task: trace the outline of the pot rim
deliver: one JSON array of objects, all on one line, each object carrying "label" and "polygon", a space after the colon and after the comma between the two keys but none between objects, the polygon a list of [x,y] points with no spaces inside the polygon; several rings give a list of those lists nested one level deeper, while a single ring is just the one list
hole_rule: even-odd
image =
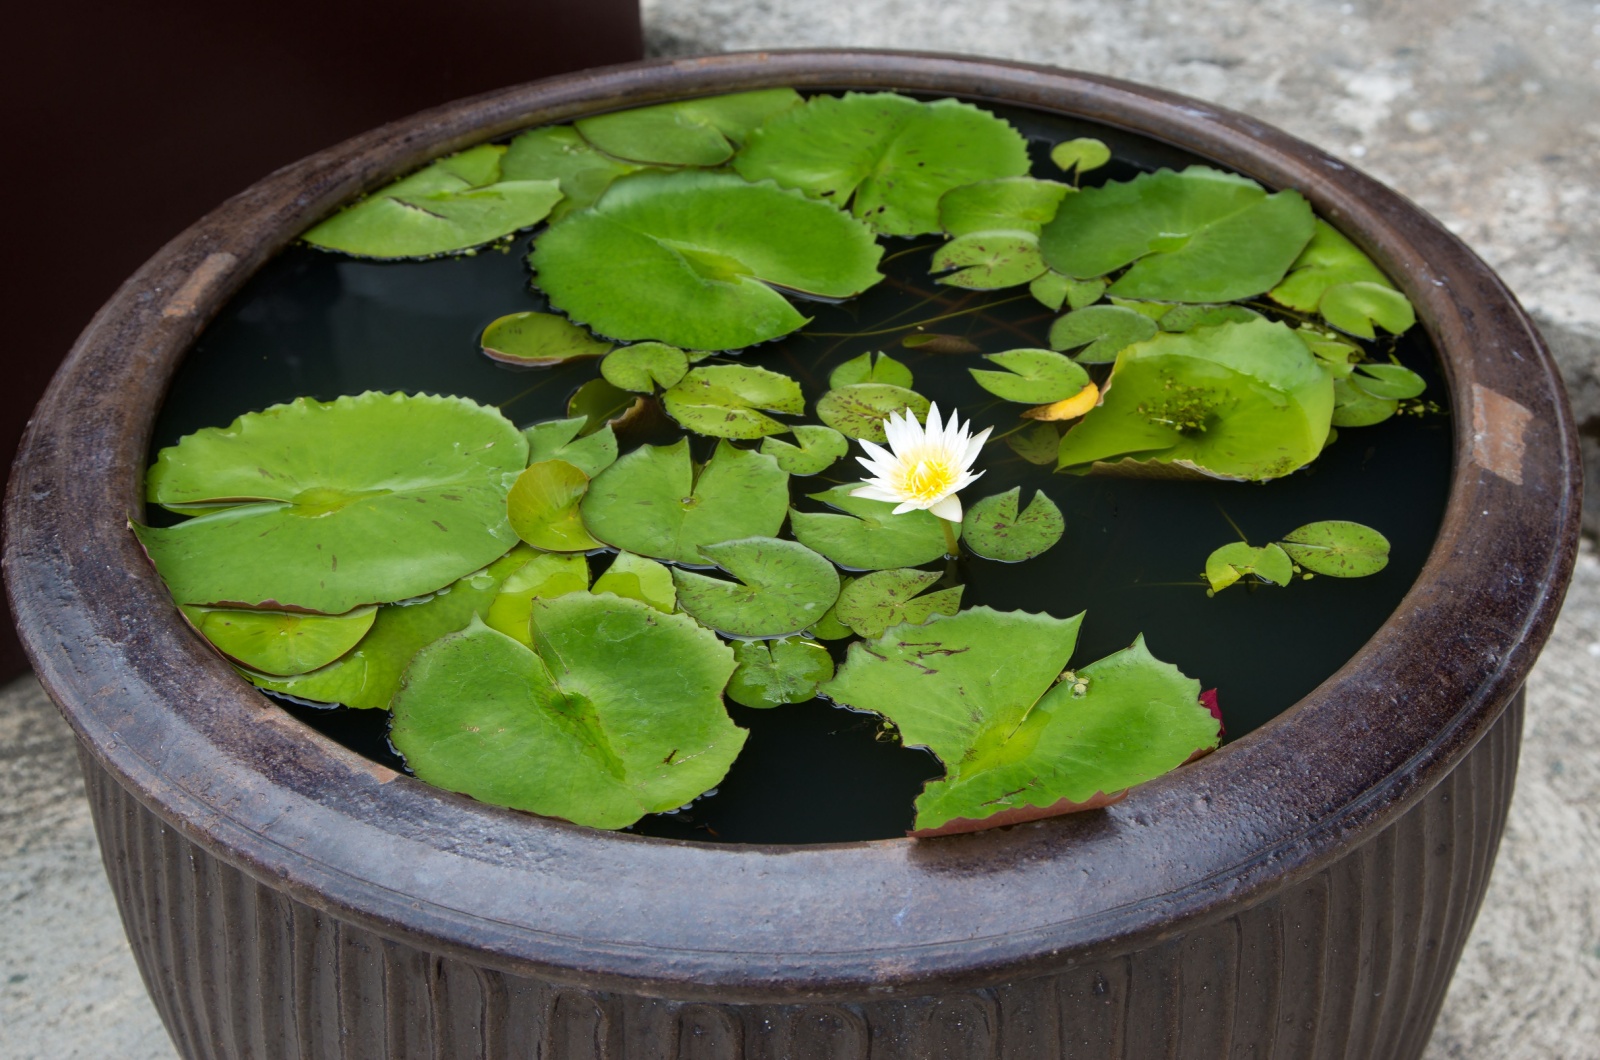
[{"label": "pot rim", "polygon": [[[1469,751],[1520,687],[1558,612],[1577,551],[1581,464],[1559,376],[1533,325],[1495,274],[1454,236],[1395,192],[1319,150],[1249,117],[1182,96],[1107,78],[1009,62],[910,52],[805,49],[643,62],[538,81],[437,108],[360,136],[271,174],[179,235],[127,281],[85,330],[36,411],[13,469],[6,510],[5,571],[14,614],[36,672],[93,759],[188,840],[310,906],[425,949],[559,982],[727,1001],[851,998],[988,985],[1147,944],[1265,898],[1326,865],[1409,809]],[[965,836],[796,847],[712,845],[606,833],[477,803],[386,770],[325,739],[269,704],[187,629],[123,523],[141,512],[140,486],[154,412],[181,357],[221,305],[275,252],[333,207],[435,156],[524,128],[642,103],[778,85],[811,89],[897,89],[1065,113],[1173,145],[1276,187],[1293,187],[1376,259],[1412,300],[1445,365],[1455,417],[1455,457],[1448,508],[1426,566],[1395,612],[1347,664],[1276,720],[1179,772],[1144,785],[1111,809]]]}]

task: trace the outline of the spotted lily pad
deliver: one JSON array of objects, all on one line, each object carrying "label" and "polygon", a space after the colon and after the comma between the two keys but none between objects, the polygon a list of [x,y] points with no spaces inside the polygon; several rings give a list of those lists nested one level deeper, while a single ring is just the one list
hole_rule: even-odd
[{"label": "spotted lily pad", "polygon": [[986,360],[998,365],[1007,371],[968,369],[974,380],[986,390],[1005,400],[1037,405],[1062,400],[1078,393],[1090,382],[1087,372],[1071,359],[1053,351],[1034,349],[1019,349],[985,356]]},{"label": "spotted lily pad", "polygon": [[643,446],[627,454],[594,479],[580,509],[588,531],[603,542],[636,554],[692,565],[707,565],[700,547],[743,537],[775,537],[787,513],[787,476],[770,456],[722,442],[709,462],[699,470],[691,463],[687,439],[667,447]]},{"label": "spotted lily pad", "polygon": [[796,539],[844,568],[858,570],[874,570],[918,566],[943,557],[948,548],[940,520],[926,510],[913,510],[895,516],[892,503],[851,496],[861,483],[851,483],[810,496],[846,514],[809,513],[796,510],[790,513],[791,529]]},{"label": "spotted lily pad", "polygon": [[602,547],[585,530],[579,511],[579,505],[588,488],[590,479],[580,468],[561,460],[548,460],[530,465],[521,473],[509,491],[507,500],[509,521],[523,541],[541,550],[553,552],[582,552]]},{"label": "spotted lily pad", "polygon": [[1078,670],[1071,680],[1059,680],[1074,649],[1081,616],[1070,619],[978,607],[913,628],[900,627],[868,644],[852,644],[846,664],[820,691],[839,704],[880,714],[895,723],[906,746],[929,748],[946,765],[946,777],[929,783],[918,800],[914,834],[966,831],[1101,804],[1122,791],[1167,772],[1219,742],[1219,723],[1199,701],[1200,684],[1151,656],[1140,637],[1132,647]]},{"label": "spotted lily pad", "polygon": [[552,598],[574,592],[587,591],[589,581],[587,560],[581,555],[542,553],[535,555],[522,566],[508,575],[482,617],[487,625],[527,645],[531,645],[531,613],[534,600]]},{"label": "spotted lily pad", "polygon": [[526,440],[499,412],[466,399],[369,393],[325,403],[306,398],[241,417],[227,428],[207,428],[162,451],[147,478],[148,499],[169,508],[220,508],[169,528],[134,528],[178,603],[265,606],[341,615],[365,604],[405,599],[434,591],[498,558],[517,541],[504,512],[510,479],[525,466]]},{"label": "spotted lily pad", "polygon": [[579,120],[574,125],[586,140],[612,157],[636,163],[667,166],[717,166],[731,158],[736,146],[745,142],[752,130],[775,115],[802,103],[800,95],[791,88],[775,88],[639,107]]},{"label": "spotted lily pad", "polygon": [[483,353],[492,359],[505,363],[530,367],[548,367],[573,360],[604,356],[612,349],[612,344],[594,339],[588,332],[556,314],[534,312],[520,312],[498,318],[486,328],[480,340]]},{"label": "spotted lily pad", "polygon": [[841,433],[827,426],[805,424],[793,426],[792,431],[798,446],[773,437],[764,438],[759,451],[773,457],[781,468],[791,475],[806,476],[817,474],[831,466],[847,454],[849,443]]},{"label": "spotted lily pad", "polygon": [[841,364],[829,374],[829,387],[834,388],[865,383],[881,383],[909,389],[915,384],[913,374],[904,364],[881,352],[867,352]]},{"label": "spotted lily pad", "polygon": [[654,393],[657,387],[669,388],[681,381],[689,369],[689,362],[685,353],[677,348],[656,342],[646,342],[619,348],[610,353],[601,364],[601,372],[604,379],[620,389],[648,394]]},{"label": "spotted lily pad", "polygon": [[1027,507],[1018,515],[1021,487],[1015,487],[1003,493],[984,498],[968,509],[963,520],[962,539],[974,553],[985,558],[1008,562],[1020,562],[1038,556],[1056,544],[1064,533],[1065,523],[1059,508],[1043,491],[1037,491]]},{"label": "spotted lily pad", "polygon": [[386,709],[400,686],[402,675],[418,651],[443,637],[465,628],[475,618],[488,617],[506,578],[533,561],[538,554],[522,545],[485,568],[457,581],[444,591],[421,600],[380,606],[371,630],[349,653],[327,665],[301,675],[282,677],[246,670],[244,675],[258,687],[313,702],[342,704],[355,709]]},{"label": "spotted lily pad", "polygon": [[329,664],[353,648],[372,627],[378,608],[364,607],[343,615],[321,615],[271,611],[204,608],[185,606],[181,609],[194,628],[224,655],[253,670],[269,675],[282,676],[301,674]]},{"label": "spotted lily pad", "polygon": [[1030,282],[1048,270],[1039,248],[1040,228],[1054,216],[1061,199],[1073,190],[1066,185],[1021,176],[966,185],[949,190],[940,201],[940,223],[953,238],[934,252],[931,272],[946,273],[938,282],[964,288],[994,290]]},{"label": "spotted lily pad", "polygon": [[643,602],[663,612],[670,613],[676,609],[676,590],[670,569],[658,562],[626,552],[617,553],[609,568],[594,582],[593,593],[609,593]]},{"label": "spotted lily pad", "polygon": [[562,460],[577,467],[591,478],[616,460],[618,450],[614,432],[608,424],[592,433],[579,435],[587,423],[586,417],[580,417],[547,421],[524,428],[523,434],[528,444],[530,464],[548,460]]},{"label": "spotted lily pad", "polygon": [[731,173],[685,172],[638,174],[616,181],[591,209],[574,214],[537,237],[530,260],[539,286],[557,309],[604,336],[625,341],[657,340],[684,349],[723,350],[749,346],[789,334],[808,320],[775,287],[830,298],[850,298],[882,279],[876,268],[882,252],[869,228],[828,205],[768,183],[750,184]]},{"label": "spotted lily pad", "polygon": [[1205,566],[1205,576],[1213,594],[1234,584],[1246,575],[1253,575],[1262,581],[1281,586],[1286,585],[1292,580],[1294,569],[1292,560],[1279,546],[1272,544],[1262,547],[1253,547],[1244,542],[1235,542],[1216,549],[1208,556]]},{"label": "spotted lily pad", "polygon": [[482,145],[437,161],[375,192],[310,229],[301,237],[312,245],[357,256],[380,258],[420,258],[452,253],[475,248],[540,222],[563,195],[557,180],[502,180],[500,161],[507,148],[497,145]]},{"label": "spotted lily pad", "polygon": [[1009,448],[1030,463],[1038,465],[1050,465],[1056,462],[1060,439],[1060,431],[1048,422],[1041,422],[1022,430],[1005,435],[1004,440]]},{"label": "spotted lily pad", "polygon": [[778,640],[735,642],[733,648],[738,665],[728,685],[727,695],[736,702],[751,708],[770,708],[785,704],[805,702],[815,697],[818,684],[832,678],[835,672],[833,660],[826,647],[814,641],[801,638],[785,638]]},{"label": "spotted lily pad", "polygon": [[931,402],[915,391],[885,383],[862,383],[831,389],[817,401],[816,412],[823,422],[846,436],[883,443],[887,441],[883,423],[890,417],[909,407],[919,421],[926,418]]},{"label": "spotted lily pad", "polygon": [[1050,345],[1058,351],[1083,347],[1074,359],[1081,364],[1112,363],[1122,349],[1152,337],[1159,329],[1157,322],[1142,314],[1127,308],[1111,305],[1092,305],[1069,313],[1057,319],[1051,327],[1049,338]]},{"label": "spotted lily pad", "polygon": [[719,438],[752,439],[789,431],[789,426],[766,415],[760,410],[796,415],[804,412],[804,401],[799,385],[790,377],[763,368],[746,365],[714,365],[694,368],[662,396],[662,402],[668,414],[682,426],[696,433]]},{"label": "spotted lily pad", "polygon": [[533,605],[533,649],[478,623],[429,647],[417,656],[395,701],[391,740],[421,780],[485,801],[601,828],[624,828],[644,815],[680,807],[719,782],[743,745],[745,734],[727,718],[720,694],[734,668],[732,652],[686,616],[666,615],[642,603],[610,595],[575,593]]},{"label": "spotted lily pad", "polygon": [[1292,190],[1270,194],[1247,178],[1196,165],[1179,172],[1163,170],[1085,190],[1066,198],[1040,237],[1045,259],[1055,270],[1079,279],[1096,278],[1131,265],[1109,288],[1110,295],[1170,302],[1229,302],[1264,293],[1278,283],[1312,237],[1314,217],[1304,198]]},{"label": "spotted lily pad", "polygon": [[952,615],[959,609],[963,585],[919,595],[942,578],[941,572],[910,569],[878,570],[860,577],[841,589],[835,611],[836,619],[860,636],[872,638],[882,635],[885,630],[906,623],[914,625],[925,622],[935,614]]},{"label": "spotted lily pad", "polygon": [[549,219],[554,223],[573,211],[586,208],[593,204],[616,178],[638,170],[639,166],[612,157],[598,150],[569,126],[549,126],[524,132],[511,141],[500,161],[501,177],[506,180],[556,180],[564,196],[551,211]]},{"label": "spotted lily pad", "polygon": [[1349,578],[1368,576],[1382,570],[1387,565],[1390,546],[1388,540],[1376,530],[1355,522],[1334,520],[1317,522],[1300,527],[1283,537],[1278,543],[1297,564],[1309,571],[1334,577]]},{"label": "spotted lily pad", "polygon": [[770,179],[844,207],[883,234],[910,235],[939,231],[939,199],[950,189],[983,180],[1024,176],[1030,168],[1025,141],[1008,123],[975,106],[947,98],[926,104],[894,93],[847,93],[842,97],[818,96],[772,119],[756,130],[732,163],[746,180]]},{"label": "spotted lily pad", "polygon": [[826,560],[803,545],[773,537],[746,537],[700,548],[700,554],[736,578],[736,582],[683,570],[673,570],[672,579],[678,588],[678,605],[703,626],[738,637],[785,637],[807,628],[826,612],[839,597],[839,572]]}]

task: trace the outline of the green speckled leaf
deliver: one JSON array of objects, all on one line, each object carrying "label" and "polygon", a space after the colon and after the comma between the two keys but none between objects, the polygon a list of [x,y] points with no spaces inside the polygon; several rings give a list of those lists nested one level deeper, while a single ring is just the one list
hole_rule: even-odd
[{"label": "green speckled leaf", "polygon": [[974,380],[987,391],[1005,400],[1037,405],[1058,401],[1077,395],[1090,381],[1087,372],[1070,358],[1054,351],[1035,349],[1020,349],[987,355],[985,359],[1007,370],[1003,371],[968,369]]},{"label": "green speckled leaf", "polygon": [[654,393],[657,387],[669,388],[681,381],[690,368],[688,358],[683,351],[662,343],[646,342],[619,348],[610,353],[601,364],[601,372],[604,379],[620,389],[649,394]]},{"label": "green speckled leaf", "polygon": [[1355,522],[1334,520],[1310,523],[1287,534],[1277,543],[1302,567],[1314,573],[1343,578],[1362,577],[1377,573],[1387,565],[1390,545],[1387,539],[1376,530]]},{"label": "green speckled leaf", "polygon": [[962,539],[974,553],[985,558],[1007,562],[1020,562],[1038,556],[1056,544],[1064,533],[1065,523],[1059,508],[1043,491],[1037,491],[1027,507],[1018,515],[1021,487],[1015,487],[1009,491],[984,498],[968,508],[963,520]]},{"label": "green speckled leaf", "polygon": [[1214,550],[1207,558],[1204,573],[1213,594],[1238,582],[1243,576],[1252,574],[1262,581],[1281,586],[1287,585],[1293,576],[1293,564],[1288,554],[1275,544],[1259,547],[1253,547],[1244,542],[1234,542]]},{"label": "green speckled leaf", "polygon": [[1050,329],[1049,344],[1058,351],[1082,347],[1075,359],[1081,364],[1112,363],[1122,349],[1152,337],[1159,329],[1156,322],[1145,315],[1124,307],[1109,305],[1092,305],[1069,313],[1057,319]]},{"label": "green speckled leaf", "polygon": [[734,642],[733,647],[738,666],[727,687],[728,697],[745,706],[753,708],[770,708],[785,704],[805,702],[815,697],[818,684],[834,677],[834,664],[827,648],[816,642],[799,637],[768,641]]},{"label": "green speckled leaf", "polygon": [[735,636],[754,637],[788,636],[810,627],[834,604],[839,595],[839,575],[830,562],[802,544],[768,537],[749,537],[701,547],[702,556],[739,580],[735,582],[677,569],[672,572],[677,589],[679,607],[707,627]]},{"label": "green speckled leaf", "polygon": [[1030,463],[1038,465],[1050,465],[1056,462],[1061,434],[1051,422],[1040,422],[1022,430],[1007,434],[1004,439],[1007,446]]},{"label": "green speckled leaf", "polygon": [[536,312],[520,312],[498,318],[486,328],[480,339],[480,347],[487,357],[505,363],[530,367],[545,367],[565,363],[572,360],[604,356],[612,348],[611,344],[595,339],[584,330],[559,315]]},{"label": "green speckled leaf", "polygon": [[887,440],[883,424],[887,418],[909,407],[920,422],[925,419],[930,407],[928,399],[909,389],[881,383],[865,383],[830,389],[817,401],[816,414],[830,427],[847,436],[883,443]]},{"label": "green speckled leaf", "polygon": [[913,374],[904,364],[881,352],[867,352],[845,362],[834,369],[829,375],[829,387],[834,388],[863,383],[881,383],[909,389],[915,384]]},{"label": "green speckled leaf", "polygon": [[245,667],[268,675],[287,676],[305,673],[331,663],[354,647],[372,627],[378,608],[364,607],[343,615],[317,615],[272,611],[203,608],[183,605],[182,611],[193,627],[221,653]]},{"label": "green speckled leaf", "polygon": [[766,415],[762,411],[797,415],[804,412],[804,401],[799,385],[792,378],[763,368],[746,365],[718,365],[693,368],[662,397],[666,412],[683,427],[696,433],[719,438],[752,439],[789,431],[789,426]]},{"label": "green speckled leaf", "polygon": [[582,416],[566,419],[546,421],[524,428],[522,432],[528,443],[530,464],[552,459],[565,461],[577,467],[591,478],[615,461],[618,450],[614,433],[609,425],[603,426],[598,431],[579,437],[588,421]]},{"label": "green speckled leaf", "polygon": [[875,570],[917,566],[944,557],[947,547],[940,519],[925,510],[913,510],[894,516],[892,503],[851,496],[861,483],[850,483],[810,496],[846,514],[809,513],[796,510],[790,513],[791,530],[797,540],[841,566],[853,570]]},{"label": "green speckled leaf", "polygon": [[658,562],[626,552],[619,552],[606,571],[596,580],[592,591],[596,593],[611,593],[645,603],[663,612],[670,613],[676,609],[676,589],[669,568]]},{"label": "green speckled leaf", "polygon": [[773,116],[802,103],[801,97],[791,88],[775,88],[674,102],[619,111],[577,121],[575,126],[585,139],[611,156],[636,163],[669,166],[717,166],[727,161],[754,129]]},{"label": "green speckled leaf", "polygon": [[1020,177],[974,183],[949,190],[940,201],[940,223],[953,238],[935,251],[930,272],[946,274],[938,282],[965,288],[991,290],[1025,284],[1043,275],[1047,268],[1039,249],[1039,229],[1053,217],[1062,198],[1073,190],[1064,184]]},{"label": "green speckled leaf", "polygon": [[862,637],[879,637],[886,630],[904,623],[921,624],[935,614],[955,614],[959,608],[963,587],[958,586],[917,596],[942,578],[941,572],[909,569],[879,570],[855,579],[841,590],[835,610],[836,619]]},{"label": "green speckled leaf", "polygon": [[781,468],[789,474],[803,477],[819,473],[827,469],[848,453],[849,442],[838,431],[826,426],[803,424],[791,428],[797,445],[772,437],[764,438],[759,451],[773,457]]},{"label": "green speckled leaf", "polygon": [[530,465],[518,476],[507,497],[508,515],[512,526],[523,541],[541,550],[553,552],[582,552],[602,547],[585,530],[579,511],[580,502],[587,491],[590,480],[578,467],[561,460],[549,460]]},{"label": "green speckled leaf", "polygon": [[537,598],[552,598],[574,592],[585,592],[588,587],[588,566],[584,556],[541,553],[535,555],[522,566],[508,575],[482,616],[488,626],[512,637],[525,645],[531,645],[530,623],[533,600]]}]

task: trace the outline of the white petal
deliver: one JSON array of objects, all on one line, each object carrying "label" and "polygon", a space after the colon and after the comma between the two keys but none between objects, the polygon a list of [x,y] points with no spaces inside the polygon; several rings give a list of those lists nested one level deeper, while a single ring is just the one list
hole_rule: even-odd
[{"label": "white petal", "polygon": [[895,461],[893,454],[886,450],[878,444],[866,439],[858,439],[862,447],[874,460],[883,462],[892,465]]},{"label": "white petal", "polygon": [[930,407],[925,421],[924,432],[926,437],[937,444],[942,437],[942,430],[940,418],[936,402],[930,402]]},{"label": "white petal", "polygon": [[964,468],[969,468],[980,453],[984,445],[992,432],[993,427],[985,429],[968,442],[962,457],[961,462]]},{"label": "white petal", "polygon": [[878,478],[886,478],[890,476],[897,465],[895,462],[880,462],[861,457],[856,457],[857,461],[869,472],[869,477]]},{"label": "white petal", "polygon": [[895,508],[891,514],[898,515],[914,510],[918,510],[921,506],[916,501],[904,501]]},{"label": "white petal", "polygon": [[885,422],[885,431],[887,440],[897,459],[903,459],[909,451],[917,446],[922,440],[921,430],[908,408],[903,416],[891,415]]},{"label": "white petal", "polygon": [[865,484],[851,491],[850,495],[872,500],[888,502],[900,502],[900,495],[875,484]]},{"label": "white petal", "polygon": [[960,500],[956,494],[952,493],[933,504],[927,510],[936,516],[950,522],[960,522],[962,518],[962,508]]}]

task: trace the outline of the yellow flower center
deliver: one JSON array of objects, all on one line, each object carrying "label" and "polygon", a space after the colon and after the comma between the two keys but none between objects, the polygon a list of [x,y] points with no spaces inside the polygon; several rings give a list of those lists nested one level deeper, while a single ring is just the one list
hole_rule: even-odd
[{"label": "yellow flower center", "polygon": [[897,489],[906,499],[924,503],[932,503],[947,495],[958,481],[959,469],[947,454],[925,455],[919,454],[902,463]]}]

